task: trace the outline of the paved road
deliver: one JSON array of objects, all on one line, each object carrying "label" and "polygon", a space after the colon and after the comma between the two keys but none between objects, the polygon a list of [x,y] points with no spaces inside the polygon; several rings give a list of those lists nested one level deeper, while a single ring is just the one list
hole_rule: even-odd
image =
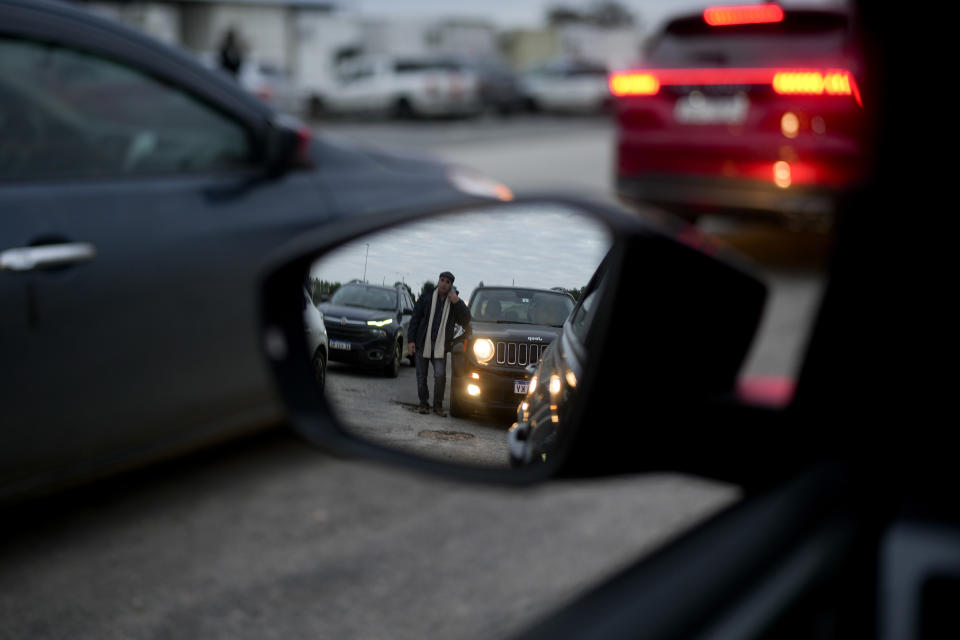
[{"label": "paved road", "polygon": [[[432,414],[424,415],[417,412],[419,401],[416,386],[415,368],[404,359],[397,378],[385,378],[379,373],[335,363],[329,364],[325,394],[341,421],[350,432],[365,440],[411,452],[434,459],[483,467],[506,467],[508,463],[506,431],[514,419],[510,416],[472,416],[467,418],[443,417]],[[448,412],[450,404],[450,374],[452,369],[448,359],[444,407]],[[433,402],[433,371],[428,374],[428,388]]]},{"label": "paved road", "polygon": [[[489,638],[511,633],[738,497],[736,488],[685,477],[662,475],[576,483],[550,483],[527,491],[465,485],[330,457],[307,447],[282,430],[116,478],[4,515],[0,543],[0,638]],[[328,123],[320,126],[341,136],[412,147],[479,167],[519,188],[580,187],[609,198],[610,129],[602,120],[556,119],[537,121],[442,123],[406,129],[387,124]],[[764,330],[771,348],[756,351],[749,366],[760,372],[795,368],[804,325],[820,289],[815,272],[790,265],[768,271],[778,307],[768,316]]]}]

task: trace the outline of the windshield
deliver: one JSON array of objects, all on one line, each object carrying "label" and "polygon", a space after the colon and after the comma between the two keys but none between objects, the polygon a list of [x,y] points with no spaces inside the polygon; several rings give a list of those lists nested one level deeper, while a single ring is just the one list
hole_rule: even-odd
[{"label": "windshield", "polygon": [[517,323],[561,327],[574,306],[574,302],[568,295],[543,291],[508,289],[485,289],[476,293],[471,304],[471,310],[474,320],[484,322]]},{"label": "windshield", "polygon": [[377,310],[391,311],[396,308],[397,300],[397,291],[380,288],[363,286],[344,286],[337,290],[330,299],[330,303],[343,306],[356,307]]}]

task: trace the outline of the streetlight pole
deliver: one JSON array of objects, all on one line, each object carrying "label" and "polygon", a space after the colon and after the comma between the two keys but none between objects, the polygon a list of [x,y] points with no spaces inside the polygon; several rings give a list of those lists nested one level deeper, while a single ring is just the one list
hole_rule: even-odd
[{"label": "streetlight pole", "polygon": [[369,243],[365,243],[366,249],[365,261],[363,278],[363,282],[366,282],[367,264],[369,252]]}]

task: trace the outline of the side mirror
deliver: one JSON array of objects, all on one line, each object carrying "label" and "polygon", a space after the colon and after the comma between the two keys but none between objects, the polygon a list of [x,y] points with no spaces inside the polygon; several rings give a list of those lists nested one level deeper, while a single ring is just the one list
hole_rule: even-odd
[{"label": "side mirror", "polygon": [[[692,450],[691,419],[704,403],[735,403],[736,380],[759,324],[767,289],[737,257],[706,240],[691,226],[646,220],[608,205],[557,197],[352,219],[324,228],[286,248],[268,270],[262,291],[262,322],[266,351],[294,427],[309,442],[340,454],[362,456],[456,476],[500,482],[527,482],[555,474],[577,477],[672,468]],[[382,283],[402,270],[421,282],[434,282],[441,271],[452,271],[469,309],[444,308],[440,292],[430,293],[434,318],[447,318],[450,332],[426,344],[432,328],[411,322],[407,338],[418,343],[416,356],[387,325],[396,290]],[[338,305],[325,312],[328,344],[308,346],[303,316],[289,300],[310,279],[344,284],[338,291]],[[420,413],[423,397],[414,364],[448,380],[425,390],[432,402],[440,392],[449,418]],[[356,257],[367,244],[371,248],[366,280],[358,278]],[[319,360],[329,367],[321,377],[312,369]],[[317,358],[309,351],[323,348],[328,358]],[[324,390],[317,389],[316,379],[327,380]],[[463,335],[454,334],[454,325],[464,326]]]},{"label": "side mirror", "polygon": [[402,315],[412,315],[414,310],[412,309],[414,308],[406,307],[402,309]]},{"label": "side mirror", "polygon": [[298,120],[289,115],[279,114],[273,120],[267,130],[265,143],[267,171],[268,177],[278,177],[292,170],[312,167],[313,163],[310,153],[312,134],[309,128]]}]

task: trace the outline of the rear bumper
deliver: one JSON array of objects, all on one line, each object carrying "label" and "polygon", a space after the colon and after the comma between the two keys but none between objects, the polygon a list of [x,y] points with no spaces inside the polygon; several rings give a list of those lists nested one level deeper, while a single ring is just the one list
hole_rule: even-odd
[{"label": "rear bumper", "polygon": [[791,186],[785,189],[764,181],[650,173],[639,176],[618,176],[617,181],[617,195],[628,204],[652,205],[675,213],[720,214],[748,217],[786,218],[811,221],[831,219],[835,213],[840,191],[819,187]]}]

